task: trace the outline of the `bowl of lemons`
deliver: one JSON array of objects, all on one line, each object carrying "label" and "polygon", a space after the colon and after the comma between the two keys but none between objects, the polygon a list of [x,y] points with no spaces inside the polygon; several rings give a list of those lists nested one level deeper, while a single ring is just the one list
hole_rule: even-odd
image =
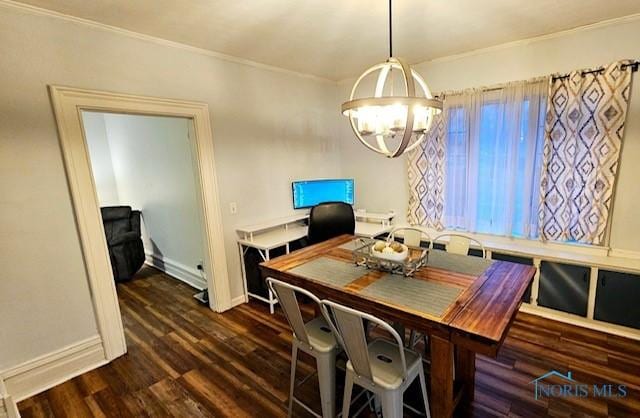
[{"label": "bowl of lemons", "polygon": [[401,243],[393,241],[390,242],[386,241],[376,241],[371,248],[371,254],[376,257],[382,259],[391,261],[402,262],[408,257],[409,252],[407,246]]}]

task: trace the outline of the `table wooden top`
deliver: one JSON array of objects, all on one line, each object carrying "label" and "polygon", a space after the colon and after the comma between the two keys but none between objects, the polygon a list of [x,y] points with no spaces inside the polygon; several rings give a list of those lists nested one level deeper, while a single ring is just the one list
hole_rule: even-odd
[{"label": "table wooden top", "polygon": [[343,286],[302,276],[289,271],[321,257],[349,262],[353,262],[352,250],[340,247],[356,238],[350,235],[344,235],[265,262],[260,265],[263,277],[272,277],[307,289],[321,298],[327,298],[392,321],[397,321],[412,329],[438,336],[477,352],[489,355],[496,355],[498,349],[504,339],[521,303],[522,297],[535,273],[535,267],[498,260],[494,260],[482,274],[476,276],[428,266],[420,269],[413,278],[460,289],[459,295],[439,317],[421,310],[412,309],[400,303],[393,303],[371,295],[363,290],[387,274],[373,270],[364,270],[361,276]]}]

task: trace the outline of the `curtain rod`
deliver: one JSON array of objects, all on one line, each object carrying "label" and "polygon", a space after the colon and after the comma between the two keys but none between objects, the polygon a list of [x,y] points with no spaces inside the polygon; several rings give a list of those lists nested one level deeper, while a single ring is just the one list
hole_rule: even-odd
[{"label": "curtain rod", "polygon": [[[483,92],[488,92],[502,90],[504,87],[513,82],[508,82],[490,86],[477,88]],[[638,72],[640,65],[640,61],[632,61],[620,65],[620,69],[624,70],[630,66],[632,72]],[[443,96],[459,94],[470,89],[462,89],[464,90],[439,92],[432,94],[437,98],[442,98]],[[597,73],[604,71],[606,67],[601,67],[594,70],[584,71],[580,74],[584,76],[588,74]],[[569,73],[564,75],[552,76],[551,79],[553,81],[559,80],[566,79],[571,75]],[[542,77],[536,77],[525,81],[535,81],[550,76],[544,76]]]},{"label": "curtain rod", "polygon": [[511,81],[493,85],[489,86],[484,86],[472,88],[467,88],[460,90],[450,90],[433,93],[433,97],[440,98],[445,97],[451,95],[457,95],[462,94],[467,91],[474,90],[485,92],[489,92],[502,90],[506,87],[513,84],[521,83],[538,82],[549,79],[549,76],[536,77],[525,80]]},{"label": "curtain rod", "polygon": [[[631,72],[637,72],[639,68],[640,61],[634,61],[620,65],[620,70],[624,70],[628,67],[631,67]],[[604,71],[606,67],[601,67],[596,69],[587,71],[582,71],[581,75],[584,76],[590,74],[600,73]],[[570,77],[570,73],[558,76],[553,76],[552,81],[568,79]]]}]

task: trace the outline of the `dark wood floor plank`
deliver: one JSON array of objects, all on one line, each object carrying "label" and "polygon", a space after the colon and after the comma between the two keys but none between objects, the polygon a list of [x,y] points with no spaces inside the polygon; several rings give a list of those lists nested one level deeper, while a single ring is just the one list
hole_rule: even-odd
[{"label": "dark wood floor plank", "polygon": [[248,398],[244,395],[242,386],[232,384],[229,379],[226,379],[220,367],[212,366],[203,371],[197,370],[193,370],[181,377],[180,381],[195,394],[203,404],[218,411],[213,415],[223,416],[246,417],[252,416],[249,409],[255,406],[248,402]]},{"label": "dark wood floor plank", "polygon": [[134,416],[133,412],[126,405],[123,397],[116,393],[110,388],[106,388],[84,399],[94,415],[95,416],[118,417],[127,417]]},{"label": "dark wood floor plank", "polygon": [[206,407],[192,398],[184,388],[171,379],[166,379],[157,383],[150,387],[151,392],[155,395],[158,400],[163,403],[172,416],[179,418],[209,418],[214,416],[207,411]]},{"label": "dark wood floor plank", "polygon": [[55,416],[71,416],[79,418],[92,417],[93,415],[85,402],[76,380],[71,380],[55,387],[47,391],[47,397],[52,410]]},{"label": "dark wood floor plank", "polygon": [[[254,301],[222,314],[215,313],[200,305],[192,297],[194,289],[151,268],[144,268],[134,281],[117,284],[129,354],[18,404],[24,418],[103,417],[172,417],[176,418],[247,417],[286,417],[290,365],[291,332],[280,310],[271,316],[266,305]],[[476,358],[475,401],[467,411],[457,411],[457,415],[476,417],[640,417],[640,342],[520,313],[517,317],[496,359],[480,356]],[[582,398],[534,400],[531,381],[553,369],[564,373],[571,371],[576,382],[590,384],[608,382],[627,385],[628,397],[602,399]],[[317,379],[313,376],[298,390],[297,395],[319,411]],[[316,370],[312,357],[302,354],[297,371],[300,379]],[[306,319],[313,315],[313,306],[304,304],[303,313]],[[307,417],[307,413],[297,406],[294,416]],[[372,411],[365,410],[359,418],[373,418]],[[405,409],[405,417],[417,416]]]},{"label": "dark wood floor plank", "polygon": [[146,355],[156,363],[156,364],[173,378],[176,378],[180,376],[180,373],[176,371],[173,367],[162,358],[160,354],[155,352],[152,346],[129,329],[125,329],[125,335],[143,350]]},{"label": "dark wood floor plank", "polygon": [[46,397],[42,398],[35,397],[33,398],[38,398],[31,404],[26,403],[28,400],[20,403],[20,413],[22,418],[55,418],[56,416],[53,412],[49,403]]}]

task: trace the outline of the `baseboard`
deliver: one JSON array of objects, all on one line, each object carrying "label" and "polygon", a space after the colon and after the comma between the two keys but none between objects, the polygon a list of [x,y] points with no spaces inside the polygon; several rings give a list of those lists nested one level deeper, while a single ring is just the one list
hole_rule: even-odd
[{"label": "baseboard", "polygon": [[0,379],[4,381],[6,392],[15,403],[39,393],[88,371],[96,368],[107,363],[101,339],[98,335],[68,346],[61,349],[0,372]]},{"label": "baseboard", "polygon": [[13,397],[8,394],[2,378],[0,376],[0,418],[16,418],[20,417],[19,410],[18,412],[17,403],[13,399]]},{"label": "baseboard", "polygon": [[243,304],[247,302],[247,299],[245,295],[241,295],[237,297],[236,297],[231,300],[231,307],[234,307]]},{"label": "baseboard", "polygon": [[17,406],[17,403],[13,401],[12,397],[6,394],[5,397],[0,399],[0,418],[19,418],[20,416]]},{"label": "baseboard", "polygon": [[168,258],[145,252],[146,258],[146,264],[158,269],[171,276],[199,290],[207,289],[207,283],[199,271],[190,267],[175,261]]}]

